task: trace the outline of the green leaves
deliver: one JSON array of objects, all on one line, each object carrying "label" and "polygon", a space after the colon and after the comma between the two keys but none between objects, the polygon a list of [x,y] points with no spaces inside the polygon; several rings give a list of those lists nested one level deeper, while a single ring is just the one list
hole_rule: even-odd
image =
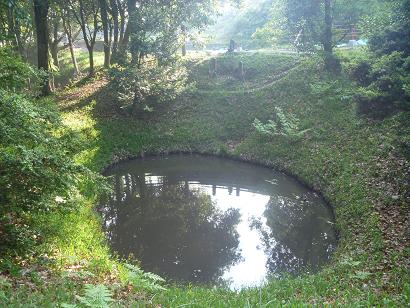
[{"label": "green leaves", "polygon": [[6,277],[0,276],[0,304],[4,299],[4,301],[8,299],[7,298],[6,294],[4,290],[7,289],[11,288],[12,285]]},{"label": "green leaves", "polygon": [[273,120],[269,120],[265,125],[260,120],[256,119],[254,120],[253,125],[257,132],[262,135],[269,136],[285,136],[289,137],[302,136],[308,130],[300,131],[299,126],[299,120],[294,115],[290,113],[286,114],[283,111],[280,107],[275,107],[275,112]]},{"label": "green leaves", "polygon": [[257,132],[258,132],[263,135],[273,136],[277,134],[277,125],[274,121],[270,120],[265,124],[262,123],[259,119],[255,118],[253,125]]},{"label": "green leaves", "polygon": [[86,284],[84,290],[84,297],[79,296],[77,297],[81,304],[85,306],[85,307],[102,308],[110,307],[110,303],[113,301],[112,296],[112,292],[105,286],[100,284],[96,285]]},{"label": "green leaves", "polygon": [[367,280],[371,275],[371,273],[364,271],[357,271],[356,273],[351,275],[351,279],[352,278],[360,280]]},{"label": "green leaves", "polygon": [[[22,61],[19,55],[15,54],[11,49],[7,48],[0,48],[0,89],[11,90],[9,91],[18,92],[25,91],[25,92],[33,95],[37,94],[38,87],[38,83],[43,76],[43,73],[34,68],[30,65]],[[28,82],[30,79],[30,85]]]},{"label": "green leaves", "polygon": [[162,291],[167,290],[160,284],[166,281],[163,278],[155,274],[147,272],[143,272],[140,268],[130,264],[126,264],[125,266],[128,271],[126,277],[126,281],[132,285],[136,290],[146,290],[152,292],[158,291]]},{"label": "green leaves", "polygon": [[76,164],[72,159],[69,145],[73,139],[71,134],[65,132],[70,130],[62,125],[54,108],[47,106],[44,101],[33,103],[22,95],[13,94],[0,89],[0,185],[1,189],[0,200],[0,225],[2,229],[0,242],[5,245],[4,249],[0,249],[1,253],[7,253],[8,248],[14,253],[25,254],[38,240],[39,236],[32,231],[30,221],[35,213],[66,210],[72,210],[74,204],[73,197],[78,195],[82,185],[93,182],[97,179],[96,175],[84,167]]},{"label": "green leaves", "polygon": [[111,70],[111,77],[113,81],[112,85],[119,94],[120,100],[124,106],[132,106],[140,111],[153,112],[158,104],[169,102],[173,100],[188,88],[187,79],[187,72],[184,67],[173,64],[162,66],[146,66],[140,67],[132,66],[125,68],[118,67]]},{"label": "green leaves", "polygon": [[114,301],[112,292],[104,285],[98,284],[99,285],[86,284],[84,288],[84,296],[76,296],[76,297],[80,303],[79,305],[75,304],[71,304],[63,303],[61,306],[64,308],[88,307],[93,308],[107,308],[111,307],[111,303]]},{"label": "green leaves", "polygon": [[76,179],[80,173],[81,168],[77,166],[66,156],[64,146],[59,140],[53,136],[53,130],[60,124],[55,118],[49,117],[50,110],[36,106],[22,96],[0,91],[0,172],[0,184],[4,188],[3,193],[4,203],[16,211],[39,208],[40,204],[55,197],[56,194],[66,197],[70,187],[76,183]]}]

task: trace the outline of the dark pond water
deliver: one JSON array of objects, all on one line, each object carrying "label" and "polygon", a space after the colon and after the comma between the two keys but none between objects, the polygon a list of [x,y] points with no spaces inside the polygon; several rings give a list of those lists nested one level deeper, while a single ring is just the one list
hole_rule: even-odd
[{"label": "dark pond water", "polygon": [[172,155],[165,158],[149,158],[125,162],[110,169],[106,174],[113,182],[115,189],[113,194],[104,198],[99,207],[104,223],[104,228],[112,249],[122,257],[132,256],[140,261],[144,270],[156,273],[174,281],[218,285],[223,284],[235,289],[263,284],[270,275],[277,276],[284,273],[298,274],[302,271],[315,271],[330,258],[336,242],[332,212],[320,197],[290,177],[267,168],[225,159],[195,155]]}]

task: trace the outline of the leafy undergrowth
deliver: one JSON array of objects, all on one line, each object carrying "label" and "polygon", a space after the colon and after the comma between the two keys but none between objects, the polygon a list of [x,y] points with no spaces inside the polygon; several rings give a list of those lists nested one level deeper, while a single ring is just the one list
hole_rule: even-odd
[{"label": "leafy undergrowth", "polygon": [[[346,77],[335,78],[324,73],[322,63],[317,58],[309,58],[271,85],[251,93],[240,91],[233,93],[217,91],[187,93],[168,105],[159,107],[151,113],[133,116],[122,110],[108,81],[100,76],[81,87],[68,89],[60,97],[60,106],[63,122],[80,135],[75,161],[100,172],[108,165],[133,156],[174,152],[193,152],[217,154],[265,164],[293,174],[323,195],[334,207],[340,240],[332,262],[317,274],[270,281],[265,287],[246,290],[237,293],[226,290],[192,286],[185,287],[169,285],[166,290],[149,287],[150,283],[133,284],[127,279],[129,271],[123,264],[110,255],[100,230],[98,217],[93,211],[94,198],[79,200],[77,213],[42,218],[41,225],[50,228],[49,236],[42,245],[43,259],[21,269],[10,269],[8,276],[0,280],[0,303],[9,306],[53,306],[57,303],[75,304],[83,308],[87,290],[84,284],[104,285],[109,289],[99,288],[100,295],[107,295],[107,305],[138,305],[173,307],[263,307],[315,305],[386,306],[404,306],[410,302],[410,278],[408,269],[409,251],[406,245],[406,216],[408,209],[408,155],[409,137],[408,113],[400,112],[380,121],[372,121],[357,117],[354,99],[355,87]],[[261,135],[253,125],[256,117],[262,124],[272,120],[278,109],[299,119],[298,128],[305,133],[294,138],[283,135]],[[247,65],[259,69],[266,66],[270,76],[254,75],[254,85],[261,83],[296,61],[294,56],[265,54],[245,54],[239,56]],[[206,87],[208,60],[194,64],[194,73],[200,89]],[[222,89],[226,84],[226,78],[216,77],[214,88]],[[230,88],[237,89],[241,80]]]}]

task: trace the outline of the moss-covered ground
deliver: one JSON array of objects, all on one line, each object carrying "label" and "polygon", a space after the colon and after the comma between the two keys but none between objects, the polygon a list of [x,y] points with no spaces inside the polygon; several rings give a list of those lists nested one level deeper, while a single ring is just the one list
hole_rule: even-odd
[{"label": "moss-covered ground", "polygon": [[[64,124],[79,133],[76,154],[76,162],[99,172],[109,165],[127,158],[151,154],[166,154],[172,152],[194,152],[220,155],[265,164],[292,174],[323,195],[334,209],[340,240],[331,263],[316,274],[271,280],[266,286],[239,292],[195,286],[167,286],[167,290],[153,292],[131,288],[121,283],[121,262],[112,257],[102,234],[98,217],[93,210],[95,196],[77,197],[77,212],[37,217],[38,228],[47,229],[48,236],[38,250],[44,261],[31,262],[26,275],[17,274],[0,282],[0,304],[13,307],[30,306],[53,306],[64,303],[76,304],[76,295],[82,294],[83,283],[104,283],[113,291],[117,306],[192,307],[265,307],[314,305],[321,306],[406,306],[410,301],[409,251],[406,240],[408,204],[409,146],[410,138],[409,113],[399,112],[385,119],[376,121],[357,116],[354,95],[356,86],[343,74],[338,77],[327,75],[319,58],[264,52],[218,56],[218,73],[216,77],[208,77],[209,58],[190,58],[187,64],[198,88],[184,94],[175,101],[155,107],[154,112],[132,115],[122,108],[104,72],[100,72],[95,79],[73,86],[59,93],[56,99]],[[264,122],[272,118],[277,106],[286,113],[293,114],[300,120],[300,129],[307,131],[299,139],[282,136],[271,137],[260,135],[252,125],[255,117]],[[244,63],[245,74],[238,77],[239,60]],[[342,54],[343,64],[347,66],[353,55]]]}]

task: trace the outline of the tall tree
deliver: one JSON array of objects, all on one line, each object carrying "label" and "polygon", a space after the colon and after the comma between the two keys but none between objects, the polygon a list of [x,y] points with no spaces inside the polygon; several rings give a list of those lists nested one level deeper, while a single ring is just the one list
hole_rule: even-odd
[{"label": "tall tree", "polygon": [[111,9],[111,13],[113,22],[113,40],[112,51],[111,62],[117,58],[118,47],[119,39],[119,26],[120,28],[119,21],[119,9],[118,5],[119,5],[117,0],[110,0]]},{"label": "tall tree", "polygon": [[45,75],[41,91],[44,96],[49,94],[51,91],[50,89],[48,72],[49,68],[48,47],[48,28],[47,19],[49,8],[49,4],[48,0],[34,0],[34,13],[36,29],[37,39],[38,64],[38,68],[44,70],[47,74]]},{"label": "tall tree", "polygon": [[120,18],[120,29],[119,38],[119,42],[122,42],[124,35],[126,24],[126,0],[117,0],[118,7]]},{"label": "tall tree", "polygon": [[[341,68],[338,60],[333,54],[333,48],[335,44],[334,35],[333,18],[335,11],[335,2],[338,2],[336,6],[339,10],[338,15],[341,24],[348,23],[346,26],[351,26],[351,22],[356,19],[357,23],[357,15],[353,19],[347,17],[352,10],[352,4],[350,0],[345,1],[350,3],[347,8],[341,5],[342,0],[307,0],[303,1],[297,0],[275,0],[273,6],[271,20],[266,24],[264,28],[258,30],[257,34],[264,36],[275,35],[281,37],[286,37],[288,41],[292,42],[297,50],[304,51],[316,51],[318,44],[322,46],[326,69],[335,73],[339,72]],[[357,0],[355,6],[360,8],[362,0]],[[344,12],[339,11],[344,10]]]},{"label": "tall tree", "polygon": [[98,17],[100,6],[99,8],[99,3],[95,0],[80,0],[76,1],[72,0],[68,0],[69,6],[82,31],[84,41],[89,54],[89,74],[90,76],[94,75],[95,71],[94,64],[94,48],[99,27]]},{"label": "tall tree", "polygon": [[49,43],[50,53],[52,57],[53,61],[53,65],[58,68],[59,68],[59,56],[58,58],[59,45],[63,39],[64,37],[60,30],[60,17],[57,13],[55,9],[52,9],[50,13],[49,34]]},{"label": "tall tree", "polygon": [[67,44],[69,48],[72,61],[74,68],[74,72],[77,76],[80,72],[76,57],[74,50],[74,39],[78,36],[81,31],[80,29],[76,34],[73,33],[72,24],[72,15],[70,11],[66,6],[62,6],[59,12],[61,17],[64,31],[67,38]]},{"label": "tall tree", "polygon": [[[136,6],[137,4],[137,0],[127,0],[128,21],[128,23],[124,32],[120,45],[119,51],[122,57],[125,55],[128,45],[131,33],[135,31],[133,31],[133,26],[135,26],[134,16],[137,10]],[[145,4],[141,4],[142,6]]]},{"label": "tall tree", "polygon": [[323,48],[325,53],[327,53],[331,54],[333,50],[332,33],[333,20],[332,15],[332,7],[331,0],[324,0],[325,14],[325,24],[323,36]]},{"label": "tall tree", "polygon": [[107,68],[110,66],[111,48],[111,44],[109,36],[109,28],[108,13],[108,9],[107,0],[99,0],[99,4],[101,13],[101,19],[103,28],[104,44],[104,67]]}]

